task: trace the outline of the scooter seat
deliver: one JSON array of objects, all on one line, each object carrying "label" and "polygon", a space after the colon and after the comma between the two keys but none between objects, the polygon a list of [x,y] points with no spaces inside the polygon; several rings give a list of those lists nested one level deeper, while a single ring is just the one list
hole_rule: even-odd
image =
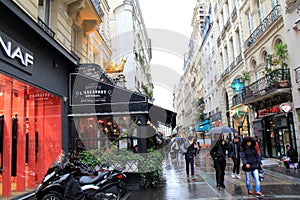
[{"label": "scooter seat", "polygon": [[88,184],[92,184],[100,181],[101,180],[105,179],[109,173],[110,172],[98,172],[98,175],[96,176],[83,176],[79,179],[79,183],[82,185]]}]

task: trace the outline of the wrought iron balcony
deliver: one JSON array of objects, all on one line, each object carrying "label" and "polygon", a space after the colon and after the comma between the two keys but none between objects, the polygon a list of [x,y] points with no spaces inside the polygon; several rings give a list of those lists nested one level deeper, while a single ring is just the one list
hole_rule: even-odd
[{"label": "wrought iron balcony", "polygon": [[221,40],[220,35],[217,39],[217,45],[220,46],[221,42]]},{"label": "wrought iron balcony", "polygon": [[237,13],[236,8],[235,6],[231,14],[232,21],[233,20],[237,17]]},{"label": "wrought iron balcony", "polygon": [[100,0],[62,0],[63,3],[67,6],[68,6],[68,13],[71,15],[73,15],[75,21],[78,16],[78,14],[82,15],[79,17],[83,20],[88,21],[97,21],[98,26],[100,24],[102,19],[101,18],[104,14],[101,9]]},{"label": "wrought iron balcony", "polygon": [[236,64],[234,60],[230,65],[230,66],[225,69],[221,75],[221,79],[222,78],[231,72],[236,66]]},{"label": "wrought iron balcony", "polygon": [[295,70],[295,79],[296,83],[300,83],[300,67],[297,67]]},{"label": "wrought iron balcony", "polygon": [[100,1],[98,0],[91,0],[92,3],[96,11],[100,18],[101,18],[101,17],[103,13],[101,12]]},{"label": "wrought iron balcony", "polygon": [[264,77],[258,80],[250,85],[245,87],[242,91],[242,97],[243,103],[251,102],[252,100],[265,96],[278,90],[279,89],[286,88],[290,88],[291,86],[289,69],[277,69],[268,74]]},{"label": "wrought iron balcony", "polygon": [[279,17],[280,15],[280,6],[278,5],[273,8],[273,9],[260,24],[253,32],[250,36],[245,42],[245,48],[246,50],[250,48],[264,33],[268,30]]},{"label": "wrought iron balcony", "polygon": [[242,59],[242,54],[240,53],[236,58],[235,63],[236,61],[236,65],[237,65],[241,62],[243,58]]},{"label": "wrought iron balcony", "polygon": [[232,99],[232,106],[235,106],[240,104],[243,103],[243,93],[237,93],[239,94],[235,94]]},{"label": "wrought iron balcony", "polygon": [[223,28],[227,31],[228,31],[231,25],[231,23],[230,18],[229,18],[226,23],[225,27]]},{"label": "wrought iron balcony", "polygon": [[241,92],[237,94],[234,95],[232,99],[232,106],[236,106],[243,103],[246,104],[256,104],[257,107],[263,106],[265,106],[260,103],[264,101],[264,99],[271,98],[269,99],[276,101],[275,99],[271,97],[278,96],[281,92],[284,97],[281,98],[289,98],[289,95],[286,95],[288,89],[289,92],[291,85],[290,78],[289,69],[279,69],[273,71],[269,74],[253,83],[250,85],[243,88]]},{"label": "wrought iron balcony", "polygon": [[222,39],[224,39],[226,30],[225,25],[224,28],[222,30],[220,36],[221,34]]},{"label": "wrought iron balcony", "polygon": [[233,61],[230,65],[230,73],[236,66],[235,61]]}]

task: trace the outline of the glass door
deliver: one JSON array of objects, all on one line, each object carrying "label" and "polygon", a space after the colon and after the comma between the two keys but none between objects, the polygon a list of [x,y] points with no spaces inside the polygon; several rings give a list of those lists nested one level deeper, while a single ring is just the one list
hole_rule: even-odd
[{"label": "glass door", "polygon": [[281,157],[286,155],[286,150],[285,148],[286,144],[290,143],[290,141],[289,132],[287,128],[278,128],[276,131],[276,153],[277,157]]}]

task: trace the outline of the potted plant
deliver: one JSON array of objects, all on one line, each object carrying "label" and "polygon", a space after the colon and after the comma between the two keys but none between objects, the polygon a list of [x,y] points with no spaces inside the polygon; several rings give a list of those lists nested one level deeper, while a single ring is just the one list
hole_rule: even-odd
[{"label": "potted plant", "polygon": [[273,83],[276,82],[280,87],[284,87],[288,86],[289,82],[288,62],[288,54],[287,45],[281,42],[277,43],[274,48],[274,54],[272,55],[268,55],[266,60],[266,64],[265,71],[266,75],[270,80],[268,81]]},{"label": "potted plant", "polygon": [[250,74],[250,72],[246,70],[243,70],[241,74],[241,81],[246,85],[248,85],[251,79]]},{"label": "potted plant", "polygon": [[289,74],[287,70],[288,66],[288,55],[287,44],[280,42],[275,45],[275,55],[277,59],[275,59],[276,63],[275,64],[279,65],[281,70],[281,81],[279,81],[285,85],[289,83]]}]

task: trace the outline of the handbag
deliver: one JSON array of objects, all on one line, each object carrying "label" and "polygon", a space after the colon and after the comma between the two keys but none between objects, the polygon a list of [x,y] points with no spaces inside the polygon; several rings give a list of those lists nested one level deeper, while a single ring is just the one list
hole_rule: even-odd
[{"label": "handbag", "polygon": [[259,178],[259,179],[261,182],[264,181],[264,170],[260,168],[259,170],[258,168]]}]

